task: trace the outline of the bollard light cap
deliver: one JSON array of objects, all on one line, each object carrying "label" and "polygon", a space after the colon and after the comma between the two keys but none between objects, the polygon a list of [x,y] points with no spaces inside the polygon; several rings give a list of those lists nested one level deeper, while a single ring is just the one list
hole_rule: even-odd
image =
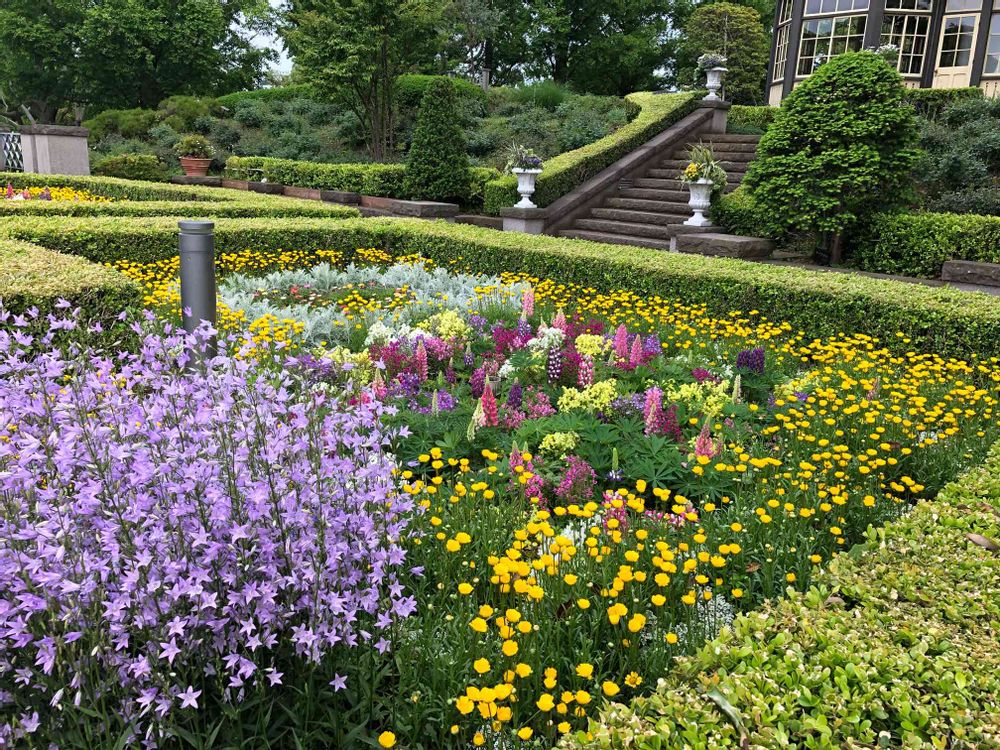
[{"label": "bollard light cap", "polygon": [[187,234],[212,234],[215,224],[211,221],[189,220],[182,220],[177,223],[181,231]]}]

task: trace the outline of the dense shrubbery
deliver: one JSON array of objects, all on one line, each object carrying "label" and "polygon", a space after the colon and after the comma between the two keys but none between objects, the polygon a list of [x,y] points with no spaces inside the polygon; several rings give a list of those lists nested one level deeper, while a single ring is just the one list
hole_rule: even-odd
[{"label": "dense shrubbery", "polygon": [[765,106],[752,106],[734,105],[729,109],[727,124],[727,132],[732,133],[753,134],[763,134],[774,120],[779,111],[777,107]]},{"label": "dense shrubbery", "polygon": [[913,106],[918,115],[931,119],[936,119],[941,112],[954,104],[958,104],[970,99],[982,99],[984,95],[982,89],[978,87],[966,87],[968,88],[924,89],[907,88],[904,98],[905,101]]},{"label": "dense shrubbery", "polygon": [[168,172],[166,166],[157,156],[149,154],[122,154],[115,156],[110,156],[98,162],[94,168],[94,175],[136,180],[155,181],[165,181],[168,177]]},{"label": "dense shrubbery", "polygon": [[904,90],[900,76],[881,56],[868,51],[837,56],[804,81],[786,98],[775,119],[760,141],[757,158],[751,164],[745,180],[755,199],[766,207],[772,234],[779,236],[791,231],[815,232],[822,235],[831,260],[838,263],[842,257],[843,233],[870,214],[905,202],[910,181],[910,170],[916,158],[917,129],[912,109],[903,105]]},{"label": "dense shrubbery", "polygon": [[[919,142],[923,152],[915,170],[918,188],[929,205],[940,199],[951,210],[958,208],[964,213],[976,213],[978,209],[995,207],[996,203],[986,193],[1000,174],[1000,99],[973,98],[944,108],[934,120],[923,120]],[[968,194],[968,208],[963,207],[962,194]]]}]

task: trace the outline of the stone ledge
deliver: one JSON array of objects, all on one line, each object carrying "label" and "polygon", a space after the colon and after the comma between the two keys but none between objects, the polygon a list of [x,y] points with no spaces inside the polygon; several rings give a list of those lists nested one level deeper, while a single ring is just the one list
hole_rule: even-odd
[{"label": "stone ledge", "polygon": [[362,207],[388,212],[400,216],[430,219],[437,218],[453,221],[459,210],[458,204],[429,201],[416,201],[368,196],[360,196],[360,203]]},{"label": "stone ledge", "polygon": [[984,286],[995,286],[1000,287],[1000,264],[958,260],[945,261],[942,267],[941,277],[943,281]]},{"label": "stone ledge", "polygon": [[456,223],[462,224],[466,224],[503,231],[503,219],[500,217],[484,215],[468,214],[463,215],[461,214],[456,217]]},{"label": "stone ledge", "polygon": [[548,208],[528,208],[508,207],[501,209],[502,230],[509,232],[517,232],[537,235],[545,232],[549,214]]},{"label": "stone ledge", "polygon": [[249,190],[249,182],[245,180],[235,180],[222,178],[221,186],[224,188],[240,190]]},{"label": "stone ledge", "polygon": [[352,205],[357,205],[361,203],[361,194],[354,192],[330,190],[320,189],[320,199],[324,201]]},{"label": "stone ledge", "polygon": [[283,194],[286,196],[300,199],[321,201],[321,193],[320,189],[291,186],[283,186]]},{"label": "stone ledge", "polygon": [[19,126],[19,130],[22,135],[40,135],[74,137],[88,137],[90,132],[87,128],[72,126],[65,126],[45,124]]},{"label": "stone ledge", "polygon": [[171,177],[170,182],[174,184],[187,185],[193,185],[213,187],[223,187],[223,181],[221,177],[213,176],[190,176],[182,175]]},{"label": "stone ledge", "polygon": [[283,184],[249,181],[248,186],[250,191],[263,194],[278,195],[283,194],[284,188]]},{"label": "stone ledge", "polygon": [[676,238],[676,251],[711,256],[747,259],[760,259],[769,257],[774,249],[774,244],[769,240],[761,238],[731,235],[710,231],[711,232],[678,234]]}]

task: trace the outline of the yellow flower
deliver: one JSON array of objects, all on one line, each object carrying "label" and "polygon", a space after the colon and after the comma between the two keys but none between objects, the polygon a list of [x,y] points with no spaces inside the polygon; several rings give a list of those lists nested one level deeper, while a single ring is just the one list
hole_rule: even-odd
[{"label": "yellow flower", "polygon": [[548,693],[543,693],[536,702],[536,705],[540,711],[546,712],[551,711],[555,704],[554,697]]},{"label": "yellow flower", "polygon": [[518,653],[518,645],[515,641],[509,640],[503,641],[502,650],[505,656],[512,657]]},{"label": "yellow flower", "polygon": [[490,662],[485,658],[480,658],[474,662],[473,666],[476,672],[480,674],[484,674],[490,671],[491,667]]},{"label": "yellow flower", "polygon": [[604,681],[602,684],[602,690],[606,696],[611,697],[617,695],[620,691],[619,686],[615,683],[611,681]]},{"label": "yellow flower", "polygon": [[378,738],[378,742],[381,747],[386,749],[394,747],[396,743],[396,737],[394,733],[390,731],[383,731]]},{"label": "yellow flower", "polygon": [[589,663],[579,663],[576,668],[576,674],[581,677],[585,679],[590,679],[593,673],[593,665]]},{"label": "yellow flower", "polygon": [[526,741],[530,739],[534,731],[529,727],[523,727],[517,731],[517,735],[520,740]]},{"label": "yellow flower", "polygon": [[486,621],[481,618],[477,617],[470,622],[470,628],[474,631],[478,633],[486,633],[488,630],[488,625]]}]

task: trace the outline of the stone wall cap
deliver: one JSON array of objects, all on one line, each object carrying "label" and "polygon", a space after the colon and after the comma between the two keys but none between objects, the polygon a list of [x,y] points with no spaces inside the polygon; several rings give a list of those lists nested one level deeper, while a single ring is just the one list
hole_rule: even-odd
[{"label": "stone wall cap", "polygon": [[732,107],[732,102],[724,100],[706,100],[702,99],[698,103],[699,108],[704,108],[728,110]]},{"label": "stone wall cap", "polygon": [[46,124],[37,124],[35,125],[25,125],[20,127],[20,133],[25,134],[50,135],[57,136],[82,137],[87,138],[90,131],[86,128],[74,126],[65,126]]},{"label": "stone wall cap", "polygon": [[532,219],[544,219],[548,217],[548,208],[538,208],[540,207],[530,208],[507,207],[500,210],[500,215],[505,218]]}]

